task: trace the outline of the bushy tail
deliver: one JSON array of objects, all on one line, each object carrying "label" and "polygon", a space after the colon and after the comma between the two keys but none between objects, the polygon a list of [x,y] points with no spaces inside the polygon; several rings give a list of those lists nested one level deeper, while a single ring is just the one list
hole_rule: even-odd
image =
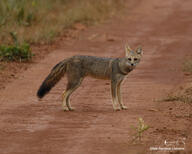
[{"label": "bushy tail", "polygon": [[50,91],[53,86],[61,79],[62,76],[63,78],[65,71],[66,73],[66,65],[67,61],[65,60],[63,61],[62,61],[53,67],[53,68],[50,73],[43,82],[38,91],[37,94],[38,97],[41,98]]}]

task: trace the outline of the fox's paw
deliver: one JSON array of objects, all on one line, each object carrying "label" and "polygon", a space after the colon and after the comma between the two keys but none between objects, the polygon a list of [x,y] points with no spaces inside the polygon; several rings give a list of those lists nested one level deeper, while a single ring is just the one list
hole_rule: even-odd
[{"label": "fox's paw", "polygon": [[122,110],[126,110],[129,109],[125,106],[122,106],[121,108]]},{"label": "fox's paw", "polygon": [[122,109],[118,107],[113,109],[115,110],[113,111],[120,111]]},{"label": "fox's paw", "polygon": [[76,109],[71,107],[70,106],[69,111],[74,111]]},{"label": "fox's paw", "polygon": [[69,111],[68,107],[63,107],[63,111],[66,112],[64,111]]}]

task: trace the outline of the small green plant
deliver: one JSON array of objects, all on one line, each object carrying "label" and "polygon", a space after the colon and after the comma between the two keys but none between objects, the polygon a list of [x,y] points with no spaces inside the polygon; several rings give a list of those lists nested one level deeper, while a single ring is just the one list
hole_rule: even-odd
[{"label": "small green plant", "polygon": [[133,140],[132,139],[133,142],[138,139],[140,142],[143,134],[143,133],[149,129],[149,126],[145,124],[143,119],[141,118],[139,118],[138,121],[138,126],[137,127],[133,127],[133,129],[137,132],[135,132]]},{"label": "small green plant", "polygon": [[30,45],[26,43],[19,44],[17,38],[16,33],[12,32],[10,32],[10,34],[13,40],[14,44],[12,45],[0,45],[0,60],[7,61],[27,61],[31,59],[33,55],[30,49]]},{"label": "small green plant", "polygon": [[31,53],[29,44],[25,43],[24,43],[20,45],[16,44],[18,45],[1,45],[0,48],[0,60],[7,61],[27,61],[31,59],[32,57],[32,53]]}]

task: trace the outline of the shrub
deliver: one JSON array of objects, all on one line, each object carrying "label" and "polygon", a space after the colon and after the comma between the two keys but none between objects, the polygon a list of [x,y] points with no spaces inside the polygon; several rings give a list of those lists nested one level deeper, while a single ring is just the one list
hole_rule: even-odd
[{"label": "shrub", "polygon": [[31,52],[29,44],[25,43],[24,43],[20,45],[19,44],[9,45],[1,45],[0,48],[0,59],[4,61],[18,61],[22,62],[23,61],[27,61],[31,59],[33,55]]}]

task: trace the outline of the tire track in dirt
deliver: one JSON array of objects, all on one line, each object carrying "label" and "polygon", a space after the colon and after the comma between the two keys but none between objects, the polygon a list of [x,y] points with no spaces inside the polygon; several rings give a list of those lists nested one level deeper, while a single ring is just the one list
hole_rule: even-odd
[{"label": "tire track in dirt", "polygon": [[[192,2],[188,1],[184,4],[179,0],[172,0],[163,2],[159,0],[155,1],[150,0],[148,1],[138,1],[136,6],[130,10],[126,16],[109,21],[105,24],[88,29],[79,36],[79,40],[72,40],[64,43],[62,48],[49,54],[46,58],[39,63],[34,65],[26,71],[16,80],[8,85],[5,90],[1,90],[0,99],[1,104],[0,113],[0,135],[1,139],[0,144],[1,154],[7,154],[54,153],[80,154],[97,153],[103,154],[128,153],[133,154],[137,152],[144,153],[145,146],[133,145],[129,143],[132,137],[132,132],[131,125],[136,126],[138,117],[142,117],[151,127],[144,137],[144,142],[146,146],[151,146],[157,143],[163,142],[165,138],[176,139],[182,135],[188,135],[186,130],[190,125],[188,119],[176,119],[168,114],[167,107],[175,107],[179,109],[178,104],[162,104],[153,100],[161,98],[177,84],[183,81],[183,76],[181,72],[181,63],[186,52],[190,47],[192,41],[190,37],[192,33],[191,27],[192,23],[190,17],[192,14],[191,8]],[[130,46],[135,46],[141,43],[144,47],[144,57],[138,68],[131,73],[124,82],[122,89],[123,100],[128,107],[127,111],[113,112],[112,108],[109,82],[90,78],[86,78],[80,88],[76,90],[71,99],[72,105],[76,108],[76,112],[63,112],[61,108],[61,94],[65,87],[67,81],[63,78],[43,100],[39,102],[35,95],[39,85],[54,65],[63,59],[79,53],[84,54],[111,57],[124,56],[124,42],[129,42]],[[115,41],[105,41],[111,39]],[[153,109],[158,111],[149,111]]]}]

